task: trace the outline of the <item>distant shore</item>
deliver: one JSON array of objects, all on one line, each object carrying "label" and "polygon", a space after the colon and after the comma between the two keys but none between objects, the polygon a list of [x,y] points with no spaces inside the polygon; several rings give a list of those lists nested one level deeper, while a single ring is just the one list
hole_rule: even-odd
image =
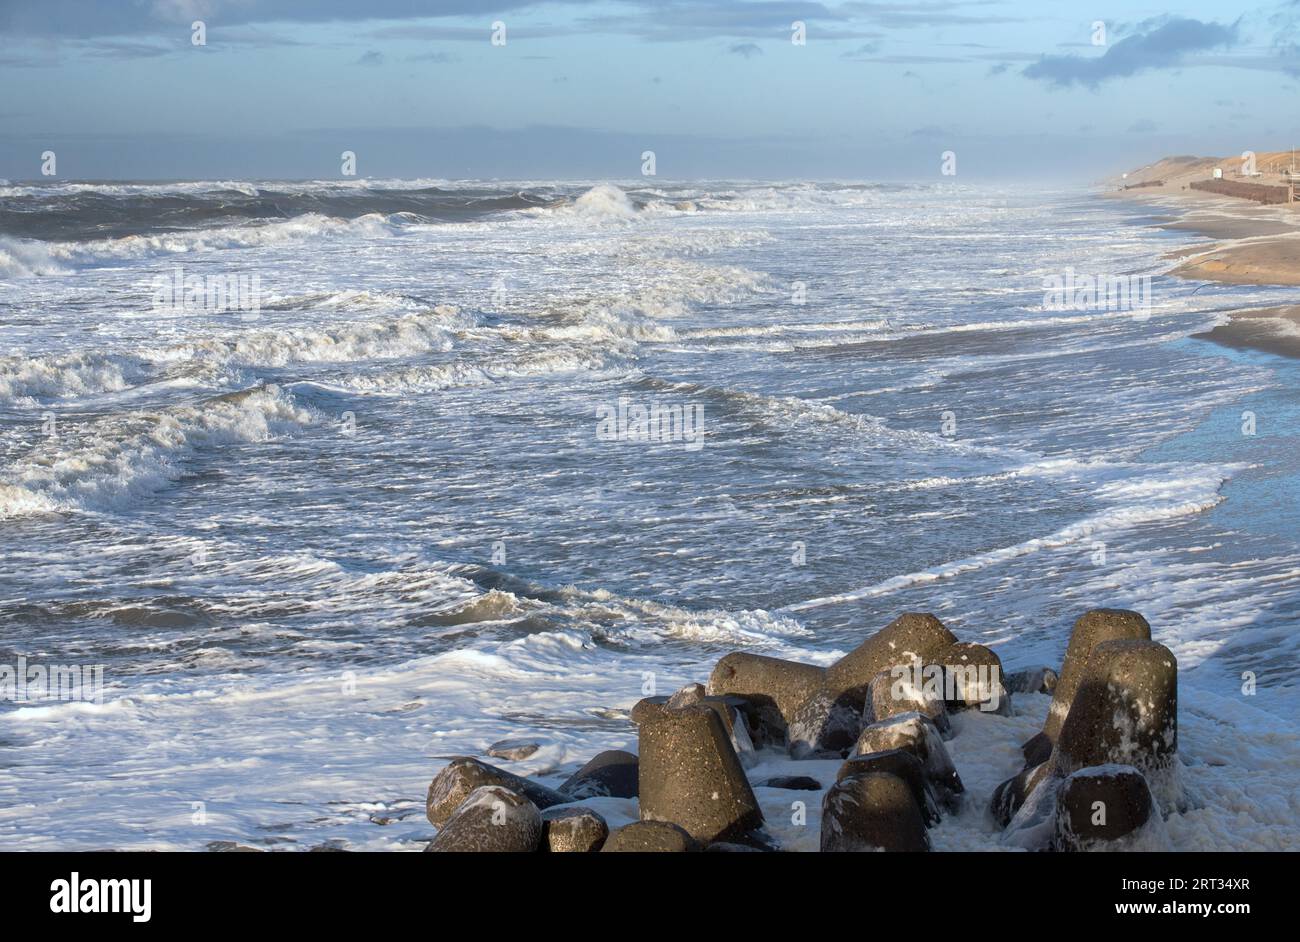
[{"label": "distant shore", "polygon": [[[1185,279],[1239,285],[1300,286],[1300,203],[1264,205],[1247,200],[1191,189],[1191,182],[1210,178],[1215,166],[1235,167],[1235,161],[1209,158],[1168,158],[1109,182],[1104,195],[1170,209],[1177,217],[1157,224],[1164,229],[1192,232],[1215,241],[1174,252],[1166,257],[1180,262],[1169,273]],[[1300,304],[1234,313],[1230,322],[1195,336],[1234,348],[1254,349],[1300,359]],[[1280,155],[1259,155],[1276,168]],[[1283,179],[1277,172],[1263,177],[1268,184]]]}]

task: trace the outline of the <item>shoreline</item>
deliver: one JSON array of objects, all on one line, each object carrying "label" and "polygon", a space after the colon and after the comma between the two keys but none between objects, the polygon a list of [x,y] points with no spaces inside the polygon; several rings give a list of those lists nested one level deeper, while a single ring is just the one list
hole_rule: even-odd
[{"label": "shoreline", "polygon": [[[1203,236],[1213,241],[1175,249],[1162,257],[1176,263],[1167,273],[1183,279],[1229,285],[1269,287],[1300,286],[1300,213],[1290,205],[1266,206],[1239,199],[1179,187],[1183,181],[1177,177],[1162,185],[1103,192],[1103,198],[1121,199],[1156,210],[1166,210],[1177,218],[1153,221],[1151,227]],[[1191,336],[1234,349],[1248,349],[1300,360],[1300,298],[1297,304],[1250,309],[1231,313],[1229,322]]]}]

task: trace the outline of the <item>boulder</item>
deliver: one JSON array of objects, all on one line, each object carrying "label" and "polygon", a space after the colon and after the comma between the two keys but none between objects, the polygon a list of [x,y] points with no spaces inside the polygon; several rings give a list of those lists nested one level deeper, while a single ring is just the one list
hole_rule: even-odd
[{"label": "boulder", "polygon": [[895,775],[881,771],[843,778],[828,790],[823,802],[820,847],[821,852],[866,852],[873,851],[906,852],[929,851],[930,845],[922,813],[907,782]]},{"label": "boulder", "polygon": [[534,741],[519,739],[506,739],[494,743],[487,748],[486,753],[489,757],[512,761],[516,761],[525,759],[537,752],[541,745]]},{"label": "boulder", "polygon": [[708,706],[697,704],[682,708],[643,712],[639,728],[639,796],[641,820],[671,822],[681,826],[696,840],[707,843],[719,840],[731,840],[762,825],[763,819],[758,804],[719,713]]},{"label": "boulder", "polygon": [[989,810],[991,815],[1000,826],[1005,828],[1023,805],[1031,792],[1036,788],[1050,771],[1050,762],[1045,760],[1035,765],[1027,767],[1015,776],[1005,781],[996,788],[992,796]]},{"label": "boulder", "polygon": [[1120,764],[1133,766],[1142,774],[1162,805],[1176,800],[1177,704],[1177,663],[1172,651],[1157,642],[1138,640],[1105,641],[1094,646],[1074,701],[1060,730],[1052,760],[1054,774],[1064,777],[1086,767]]},{"label": "boulder", "polygon": [[426,848],[426,852],[536,852],[541,844],[543,829],[541,814],[534,804],[511,789],[494,785],[477,787],[444,823],[433,840]]},{"label": "boulder", "polygon": [[729,842],[715,842],[705,847],[705,852],[711,852],[715,853],[724,852],[750,852],[759,853],[764,852],[759,848],[747,845]]},{"label": "boulder", "polygon": [[791,790],[821,790],[822,786],[819,781],[808,776],[776,776],[762,783],[766,787]]},{"label": "boulder", "polygon": [[940,799],[950,806],[955,804],[964,787],[936,727],[929,719],[918,713],[906,713],[864,728],[850,758],[898,749],[911,753],[920,761],[927,779]]},{"label": "boulder", "polygon": [[940,819],[938,804],[921,762],[913,753],[900,749],[886,751],[852,757],[844,762],[837,773],[837,782],[852,776],[878,772],[893,774],[907,783],[927,826],[937,824]]},{"label": "boulder", "polygon": [[702,706],[714,710],[722,720],[730,738],[734,749],[743,766],[750,767],[757,763],[754,743],[744,711],[748,704],[743,698],[727,695],[708,695],[702,685],[692,684],[682,688],[667,698],[660,696],[644,698],[636,704],[631,712],[631,720],[639,725],[648,718],[661,715],[666,711],[677,711],[689,706]]},{"label": "boulder", "polygon": [[951,736],[951,727],[943,694],[944,671],[936,665],[933,678],[926,680],[920,662],[913,662],[912,667],[898,666],[881,672],[870,682],[862,719],[863,726],[883,721],[904,713],[918,712],[932,721],[943,736]]},{"label": "boulder", "polygon": [[922,613],[906,613],[864,641],[859,646],[826,669],[826,686],[833,700],[847,705],[860,714],[864,706],[869,685],[877,674],[895,665],[908,664],[919,658],[923,665],[939,663],[937,656],[957,642],[957,638],[933,615]]},{"label": "boulder", "polygon": [[825,690],[825,670],[821,667],[736,651],[723,657],[715,667],[709,679],[708,694],[716,696],[731,695],[740,697],[749,704],[749,724],[758,744],[788,744],[796,753],[825,748],[846,749],[857,730],[847,736],[841,731],[847,726],[857,726],[857,715],[855,711],[834,710],[834,700]]},{"label": "boulder", "polygon": [[595,797],[636,798],[638,794],[638,759],[636,755],[622,750],[608,750],[598,754],[560,785],[558,791],[572,799],[582,799]]},{"label": "boulder", "polygon": [[610,833],[604,817],[588,807],[558,806],[547,810],[541,814],[543,831],[541,850],[545,852],[576,852],[583,853],[599,851]]},{"label": "boulder", "polygon": [[853,745],[861,729],[860,708],[837,700],[824,690],[820,690],[800,706],[790,718],[787,736],[788,749],[794,758],[803,759],[827,757],[842,758]]},{"label": "boulder", "polygon": [[1119,840],[1133,834],[1146,825],[1152,816],[1153,800],[1145,778],[1138,770],[1130,766],[1110,765],[1078,770],[1065,779],[1057,793],[1054,846],[1057,851],[1075,851],[1093,849],[1096,845]]},{"label": "boulder", "polygon": [[1140,614],[1131,611],[1114,609],[1096,609],[1087,612],[1076,621],[1071,634],[1061,672],[1053,694],[1053,699],[1043,731],[1047,738],[1054,743],[1073,702],[1086,669],[1091,652],[1096,645],[1111,640],[1140,640],[1149,641],[1151,637],[1150,626]]},{"label": "boulder", "polygon": [[682,828],[669,822],[641,820],[617,829],[610,833],[602,848],[601,852],[695,852],[700,850],[700,844]]},{"label": "boulder", "polygon": [[990,647],[976,643],[958,642],[940,656],[946,679],[945,687],[950,697],[947,706],[950,710],[977,709],[983,712],[993,712],[1005,716],[1010,714],[1011,697],[1005,679],[1000,658]]},{"label": "boulder", "polygon": [[544,809],[573,799],[541,784],[521,777],[471,757],[454,757],[450,764],[436,775],[429,786],[426,805],[428,819],[436,827],[442,827],[462,803],[477,788],[490,785],[504,787],[527,799],[539,809]]},{"label": "boulder", "polygon": [[1006,686],[1013,693],[1032,694],[1030,693],[1052,694],[1058,682],[1058,673],[1052,668],[1045,665],[1013,672],[1006,677]]}]

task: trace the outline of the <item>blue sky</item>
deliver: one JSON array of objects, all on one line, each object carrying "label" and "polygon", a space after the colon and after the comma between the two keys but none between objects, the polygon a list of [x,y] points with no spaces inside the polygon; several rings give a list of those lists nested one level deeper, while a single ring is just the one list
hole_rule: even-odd
[{"label": "blue sky", "polygon": [[[660,177],[753,177],[928,178],[937,175],[943,150],[956,152],[959,178],[1088,179],[1171,153],[1228,153],[1289,147],[1300,139],[1300,0],[1255,6],[1183,0],[1177,11],[1126,2],[955,0],[833,3],[719,0],[480,4],[466,0],[100,0],[0,0],[0,178],[37,177],[42,150],[55,150],[63,178],[337,177],[341,150],[354,150],[362,176],[495,177],[635,177],[643,150],[655,150]],[[206,23],[207,46],[191,44],[192,21]],[[506,45],[491,44],[492,22],[506,23]],[[790,42],[793,22],[806,23],[806,46]],[[1105,23],[1105,45],[1093,44],[1095,21]]]}]

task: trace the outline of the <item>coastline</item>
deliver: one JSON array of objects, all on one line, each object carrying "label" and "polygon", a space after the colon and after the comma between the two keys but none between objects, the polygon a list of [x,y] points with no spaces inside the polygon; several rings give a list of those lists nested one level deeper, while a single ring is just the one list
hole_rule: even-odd
[{"label": "coastline", "polygon": [[[1107,191],[1104,196],[1169,210],[1177,218],[1156,222],[1154,227],[1200,235],[1213,241],[1169,252],[1164,258],[1177,263],[1168,273],[1182,279],[1240,286],[1300,286],[1300,204],[1268,206],[1185,188],[1190,175],[1168,177],[1162,185],[1145,185],[1140,188]],[[1300,304],[1244,310],[1232,313],[1228,322],[1192,336],[1235,349],[1248,349],[1300,359]],[[1161,163],[1129,177],[1139,179],[1161,173]]]}]

